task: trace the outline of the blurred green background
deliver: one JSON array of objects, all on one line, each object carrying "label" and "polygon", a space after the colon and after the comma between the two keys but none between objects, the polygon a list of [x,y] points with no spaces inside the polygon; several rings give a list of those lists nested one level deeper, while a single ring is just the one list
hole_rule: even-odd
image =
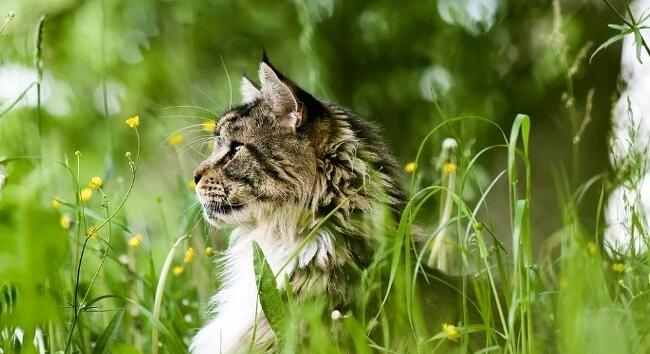
[{"label": "blurred green background", "polygon": [[[74,208],[51,208],[52,197],[72,204],[77,193],[64,164],[77,174],[75,151],[80,151],[79,183],[83,185],[93,176],[101,176],[112,210],[116,207],[129,186],[130,174],[125,152],[136,153],[136,136],[123,122],[130,116],[140,115],[142,147],[135,186],[116,222],[111,267],[129,269],[124,278],[106,280],[101,286],[112,289],[156,274],[173,240],[187,232],[202,236],[193,240],[195,247],[224,245],[222,236],[210,239],[195,204],[190,181],[193,168],[209,150],[208,135],[200,124],[213,120],[239,100],[239,80],[243,72],[254,77],[263,48],[281,71],[314,94],[342,104],[379,125],[401,163],[413,161],[423,136],[444,120],[467,114],[485,117],[508,131],[516,113],[530,114],[532,122],[533,195],[532,230],[538,243],[560,228],[562,216],[556,192],[564,174],[573,186],[608,169],[607,147],[610,111],[617,92],[620,45],[608,48],[589,62],[592,51],[612,34],[606,23],[617,21],[602,2],[565,0],[558,2],[531,0],[348,1],[332,0],[303,1],[153,0],[1,0],[0,9],[0,63],[0,113],[38,79],[38,66],[42,64],[42,104],[39,110],[36,86],[32,86],[14,108],[0,117],[0,158],[21,158],[6,165],[7,178],[0,209],[0,283],[27,281],[26,275],[49,280],[33,291],[32,301],[43,299],[43,318],[60,316],[68,298],[48,289],[70,289],[74,283],[69,274],[79,245],[58,225],[62,214],[74,219]],[[421,180],[433,180],[441,141],[449,135],[458,138],[465,152],[504,142],[496,128],[467,118],[442,129],[426,147]],[[213,288],[207,258],[201,251],[193,282],[174,277],[172,289],[179,299],[196,290],[200,296],[167,310],[193,314],[194,318],[179,317],[179,328],[197,328],[200,306]],[[507,186],[502,182],[488,199],[491,227],[508,236]],[[485,176],[475,178],[480,188],[504,168],[506,154],[490,152],[480,164]],[[125,243],[135,234],[142,234],[153,264],[149,264]],[[573,143],[577,129],[585,117],[589,90],[594,90],[590,120],[577,145]],[[584,221],[594,223],[597,193],[584,199]],[[132,285],[128,291],[152,293],[153,277],[142,285]],[[101,196],[96,192],[88,207],[103,216]],[[40,42],[37,27],[42,15],[45,19]],[[88,265],[86,277],[91,279],[95,268]],[[51,261],[43,268],[42,257]],[[471,202],[478,194],[465,196]]]},{"label": "blurred green background", "polygon": [[[580,66],[575,76],[573,110],[581,121],[588,90],[594,89],[592,120],[582,139],[581,161],[575,181],[580,181],[606,168],[607,128],[619,67],[619,50],[613,46],[590,62],[579,56],[581,48],[590,43],[598,45],[612,33],[605,25],[615,19],[599,1],[561,1],[562,23],[556,21],[550,1],[453,0],[431,1],[258,1],[55,1],[4,0],[0,5],[0,14],[17,13],[1,38],[2,98],[4,105],[31,81],[27,78],[13,83],[6,71],[33,70],[36,23],[42,14],[46,15],[43,40],[45,108],[42,133],[48,140],[60,142],[44,149],[54,161],[78,149],[95,157],[87,162],[113,167],[116,155],[121,157],[128,131],[120,129],[123,118],[140,113],[146,121],[144,160],[154,166],[168,166],[150,178],[163,180],[180,173],[188,176],[199,156],[183,148],[184,167],[167,160],[174,152],[164,148],[164,138],[181,126],[202,122],[199,117],[216,118],[204,109],[171,109],[176,106],[196,105],[218,113],[229,105],[231,94],[236,104],[241,73],[253,75],[264,47],[273,62],[290,77],[314,93],[347,106],[383,127],[386,138],[402,162],[411,161],[423,136],[444,118],[467,114],[481,115],[507,128],[517,112],[529,113],[533,120],[534,181],[540,207],[533,207],[540,237],[559,225],[552,173],[563,165],[571,170],[571,146],[570,111],[566,106],[567,70],[576,60]],[[2,119],[2,154],[6,156],[36,152],[33,147],[18,143],[34,133],[35,118],[31,110],[16,110]],[[497,130],[469,123],[476,130],[477,146],[498,142]],[[109,109],[103,108],[102,93],[105,82]],[[488,170],[497,170],[503,161],[498,159]],[[428,150],[435,155],[439,146],[433,143]],[[586,52],[588,58],[595,45]]]}]

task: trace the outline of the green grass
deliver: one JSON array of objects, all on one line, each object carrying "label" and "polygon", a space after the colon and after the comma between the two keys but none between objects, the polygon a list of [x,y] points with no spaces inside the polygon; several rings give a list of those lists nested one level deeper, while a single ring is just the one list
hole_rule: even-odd
[{"label": "green grass", "polygon": [[[460,341],[452,346],[463,352],[471,332],[486,332],[485,352],[529,353],[548,352],[639,352],[649,351],[647,311],[649,284],[647,258],[621,255],[614,263],[605,256],[598,242],[602,225],[591,231],[582,226],[576,208],[587,188],[606,190],[602,180],[594,180],[572,192],[568,182],[558,182],[564,227],[549,238],[550,247],[541,252],[532,252],[530,206],[531,160],[528,147],[532,119],[519,114],[508,135],[501,133],[504,143],[472,151],[460,135],[456,189],[449,191],[437,181],[423,185],[423,177],[442,176],[435,168],[418,167],[412,175],[412,197],[396,229],[387,228],[381,218],[368,220],[369,226],[386,234],[386,242],[378,252],[378,261],[362,272],[366,291],[358,293],[363,302],[394,300],[378,313],[347,313],[336,325],[349,341],[332,345],[329,323],[321,318],[326,302],[300,303],[290,297],[263,290],[263,307],[269,314],[282,313],[273,323],[286,352],[332,353],[386,351],[399,340],[410,350],[427,352],[452,345],[443,331],[431,337],[419,337],[418,326],[432,316],[421,312],[413,295],[415,264],[423,264],[429,251],[412,248],[411,230],[427,204],[446,191],[453,198],[453,217],[441,227],[459,240],[452,256],[460,261],[461,273],[467,273],[466,287],[458,290],[464,294],[472,287],[484,317],[497,319],[480,325],[452,324],[460,328]],[[210,233],[194,213],[183,213],[172,222],[164,218],[127,208],[139,190],[142,166],[138,131],[149,129],[146,115],[137,129],[126,129],[137,149],[116,166],[129,178],[107,176],[86,203],[78,197],[91,175],[107,175],[84,167],[84,152],[77,153],[68,161],[44,163],[40,172],[38,158],[5,159],[9,180],[0,197],[1,228],[4,247],[0,251],[2,288],[0,325],[11,332],[19,326],[29,339],[37,329],[43,332],[46,348],[66,352],[153,352],[152,337],[163,343],[157,352],[182,352],[195,329],[200,325],[203,306],[216,285],[211,274],[217,271],[203,249],[210,244]],[[485,219],[488,197],[500,183],[509,186],[511,245],[501,244],[505,237],[494,232],[491,220]],[[486,153],[504,154],[507,158],[503,171],[485,186],[476,186],[482,193],[474,204],[464,202],[464,189],[477,184],[473,171]],[[150,200],[152,209],[162,208],[170,200],[196,209],[190,189],[179,174],[175,186],[163,200]],[[442,127],[469,123],[494,125],[479,117],[450,118],[430,132],[419,151],[432,148],[428,139],[436,137]],[[5,353],[30,352],[30,344],[21,349],[6,332],[0,342]],[[410,335],[390,332],[389,321],[397,319],[411,325]],[[136,232],[148,235],[140,246],[130,248],[126,242]],[[295,325],[309,327],[309,341],[299,341]],[[498,292],[504,294],[495,314],[488,305]],[[58,223],[61,215],[68,215],[74,220],[67,231]],[[185,250],[192,247],[197,255],[187,265],[183,261]],[[374,342],[368,337],[371,330],[380,332],[383,342]],[[50,203],[55,189],[61,200],[55,209]],[[435,235],[435,225],[423,225],[429,235]],[[458,302],[459,309],[467,314],[467,301]],[[173,266],[185,269],[181,274],[172,273]],[[54,189],[51,180],[66,181]],[[168,235],[147,230],[170,230]],[[602,199],[594,213],[602,213]],[[144,229],[137,221],[142,218],[147,225]],[[428,166],[416,157],[417,166]],[[163,266],[166,249],[171,249]],[[388,271],[388,280],[379,274]]]},{"label": "green grass", "polygon": [[[578,120],[573,95],[574,68],[584,55],[570,65],[562,37],[558,51],[566,77],[572,156],[571,172],[558,165],[555,182],[562,227],[537,244],[532,235],[539,222],[531,218],[531,207],[539,197],[532,192],[533,167],[543,157],[531,155],[531,136],[536,118],[518,114],[509,129],[479,116],[445,117],[439,106],[433,107],[441,123],[422,133],[423,141],[412,155],[417,167],[405,184],[412,195],[401,220],[390,220],[381,213],[368,219],[366,226],[385,236],[372,267],[360,271],[364,283],[357,295],[358,302],[384,304],[379,312],[360,309],[331,320],[322,318],[326,298],[304,304],[287,293],[276,293],[260,253],[255,254],[263,306],[285,353],[356,353],[389,352],[395,347],[414,352],[468,352],[471,333],[485,333],[484,353],[650,353],[650,261],[647,256],[630,253],[608,256],[600,242],[604,228],[603,205],[614,183],[639,174],[646,167],[633,156],[622,176],[597,175],[581,183],[578,179],[580,138],[584,129]],[[193,166],[209,147],[201,123],[217,117],[211,108],[184,106],[140,112],[142,124],[133,130],[124,123],[128,116],[108,117],[106,86],[102,85],[103,117],[89,123],[78,117],[60,122],[41,111],[41,107],[17,108],[29,90],[40,90],[43,66],[41,46],[48,19],[38,24],[34,56],[40,75],[17,98],[0,106],[0,161],[8,180],[0,190],[0,347],[5,354],[36,352],[30,341],[38,331],[47,350],[56,353],[182,353],[205,317],[205,305],[218,286],[214,274],[220,270],[213,262],[226,245],[227,230],[215,231],[203,222],[188,179]],[[466,317],[456,324],[461,338],[453,342],[444,331],[426,336],[423,328],[434,315],[422,311],[414,290],[418,266],[427,262],[433,236],[443,231],[457,240],[449,256],[457,272],[466,274],[456,307]],[[453,136],[459,144],[452,177],[429,157],[439,151],[439,142]],[[300,20],[303,24],[302,41],[309,47],[314,30],[308,7],[299,5]],[[648,241],[648,226],[633,204],[629,206],[634,224],[631,233]],[[473,289],[484,323],[466,323],[469,304],[465,295]],[[104,180],[88,201],[81,201],[80,194],[94,175]],[[488,131],[499,137],[498,144],[477,146],[476,131]],[[425,249],[413,247],[412,230],[422,228],[429,238]],[[485,166],[496,160],[503,162],[491,178],[485,178]],[[494,209],[507,210],[508,219],[492,219]],[[585,194],[598,194],[597,205],[585,205]],[[19,345],[13,334],[19,328],[24,333],[25,345]],[[452,208],[447,221],[439,221],[444,208]],[[308,327],[310,340],[302,340],[297,334]],[[180,145],[167,138],[173,135],[184,136]],[[0,34],[12,23],[10,19],[0,26]],[[501,294],[497,308],[489,305]],[[140,234],[143,242],[128,242]],[[493,200],[507,201],[502,205],[491,204]],[[195,257],[185,256],[191,247]],[[333,340],[332,329],[340,339]]]}]

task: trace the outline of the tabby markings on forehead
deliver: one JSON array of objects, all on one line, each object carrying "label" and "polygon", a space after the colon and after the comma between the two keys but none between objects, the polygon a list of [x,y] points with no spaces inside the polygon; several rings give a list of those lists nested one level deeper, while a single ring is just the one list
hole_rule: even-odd
[{"label": "tabby markings on forehead", "polygon": [[237,114],[235,112],[231,111],[229,111],[222,117],[219,119],[216,131],[218,132],[230,121],[236,118],[237,116]]},{"label": "tabby markings on forehead", "polygon": [[219,120],[219,124],[217,128],[217,134],[223,130],[224,130],[226,126],[230,126],[236,122],[238,118],[240,118],[248,116],[253,108],[254,108],[252,104],[247,104],[242,106],[237,107],[232,110],[228,112]]}]

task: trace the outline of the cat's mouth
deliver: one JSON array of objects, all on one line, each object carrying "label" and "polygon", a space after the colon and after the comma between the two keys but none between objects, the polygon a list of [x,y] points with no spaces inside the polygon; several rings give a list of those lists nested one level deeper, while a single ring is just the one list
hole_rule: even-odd
[{"label": "cat's mouth", "polygon": [[245,204],[237,204],[214,202],[205,202],[203,206],[207,216],[212,219],[218,218],[220,216],[225,216],[233,213],[237,211],[242,210],[245,206]]}]

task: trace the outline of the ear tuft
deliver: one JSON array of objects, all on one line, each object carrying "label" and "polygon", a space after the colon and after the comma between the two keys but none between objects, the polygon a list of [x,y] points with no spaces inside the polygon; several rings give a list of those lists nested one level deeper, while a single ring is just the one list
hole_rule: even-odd
[{"label": "ear tuft", "polygon": [[240,91],[242,99],[240,104],[246,104],[251,102],[255,100],[260,97],[261,93],[257,86],[245,75],[243,75],[240,85]]},{"label": "ear tuft", "polygon": [[285,83],[281,80],[278,74],[269,64],[262,62],[259,69],[259,74],[261,85],[260,91],[263,97],[268,100],[271,105],[274,112],[279,116],[285,117],[291,113],[298,111],[298,103],[292,89]]}]

